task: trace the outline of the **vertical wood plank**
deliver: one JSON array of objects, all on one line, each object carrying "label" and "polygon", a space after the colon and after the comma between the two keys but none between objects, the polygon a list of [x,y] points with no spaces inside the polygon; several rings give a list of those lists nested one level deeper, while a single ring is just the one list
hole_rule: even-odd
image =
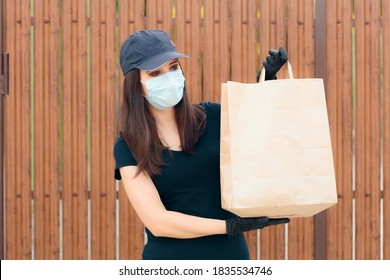
[{"label": "vertical wood plank", "polygon": [[[280,1],[273,3],[270,7],[269,3],[262,3],[262,10],[261,15],[263,15],[270,9],[275,9],[279,12],[269,11],[268,22],[269,26],[277,26],[277,28],[270,28],[270,31],[264,33],[266,34],[260,36],[261,40],[268,40],[270,45],[264,45],[261,41],[261,52],[264,56],[268,55],[268,49],[273,48],[277,49],[280,45],[286,47],[289,54],[289,59],[292,63],[295,75],[299,77],[310,77],[314,76],[314,23],[313,21],[314,1],[288,1],[288,40],[286,45],[286,34],[284,17],[286,9],[286,2]],[[313,258],[313,244],[314,240],[313,233],[313,218],[306,218],[304,219],[294,219],[289,225],[289,234],[288,238],[289,250],[289,259],[309,259]],[[286,78],[283,70],[278,73],[278,78]],[[263,25],[267,26],[267,22],[263,19],[260,29]],[[305,235],[305,239],[301,239],[302,233]],[[279,232],[280,237],[284,237],[283,233]],[[280,257],[283,257],[284,252],[280,252]],[[269,231],[278,230],[270,228]],[[262,238],[262,248],[264,247]],[[265,250],[263,254],[268,254]]]},{"label": "vertical wood plank", "polygon": [[242,2],[240,1],[232,1],[231,4],[231,62],[231,77],[232,81],[243,82],[242,73],[242,64],[244,63],[241,58],[241,51],[243,51],[241,46],[242,44],[241,32]]},{"label": "vertical wood plank", "polygon": [[[337,86],[337,75],[339,74],[337,71],[338,67],[330,55],[326,55],[327,59],[327,72],[326,76],[327,80],[326,89],[327,107],[333,155],[335,168],[336,186],[340,187],[339,181],[336,181],[340,178],[339,169],[339,163],[337,160],[339,154],[339,148],[337,139],[338,125],[340,124],[338,121],[338,117]],[[337,41],[335,37],[337,36],[337,4],[335,0],[327,1],[327,43],[326,50],[329,51],[333,50],[337,48]],[[327,237],[329,241],[326,245],[329,253],[332,249],[339,248],[340,243],[336,226],[327,223]],[[335,209],[329,209],[328,214],[334,218],[335,212],[334,214]],[[335,258],[335,256],[330,255],[326,257]],[[340,188],[338,188],[338,195],[340,191]],[[339,220],[335,220],[337,225]],[[339,207],[339,204],[335,207]],[[328,222],[327,216],[326,218]]]},{"label": "vertical wood plank", "polygon": [[[231,49],[231,80],[239,82],[255,82],[258,69],[257,62],[257,9],[258,11],[257,1],[247,0],[245,1],[231,1]],[[251,259],[257,259],[258,255],[257,236],[256,230],[245,234],[249,249]]]},{"label": "vertical wood plank", "polygon": [[[119,201],[119,259],[141,259],[144,243],[144,227],[131,205],[124,190],[122,182],[120,184],[118,193]],[[118,2],[119,30],[119,47],[124,40],[132,33],[145,28],[144,14],[145,4],[145,0],[127,0]],[[120,68],[119,71],[119,106],[121,103],[123,92],[123,83],[124,79]]]},{"label": "vertical wood plank", "polygon": [[[338,194],[338,205],[327,210],[328,214],[327,218],[328,238],[327,255],[328,259],[352,259],[352,201],[353,197],[352,188],[352,128],[353,124],[352,109],[352,61],[344,58],[352,56],[352,3],[349,1],[338,2],[333,0],[328,2],[328,38],[327,73],[328,81],[326,88],[328,104],[328,113],[329,115],[336,174],[336,182]],[[341,63],[341,66],[334,63],[335,59]],[[334,49],[341,50],[334,53]]]},{"label": "vertical wood plank", "polygon": [[157,29],[166,31],[168,34],[172,34],[172,7],[173,5],[172,0],[146,0],[146,29]]},{"label": "vertical wood plank", "polygon": [[244,63],[241,58],[242,44],[241,32],[242,16],[242,1],[231,1],[231,38],[232,36],[231,43],[232,41],[231,48],[231,79],[234,81],[243,82],[242,75],[242,64]]},{"label": "vertical wood plank", "polygon": [[63,112],[62,116],[63,122],[63,178],[62,182],[63,216],[63,259],[88,259],[88,235],[87,231],[88,223],[88,208],[87,149],[87,47],[86,16],[86,1],[73,1],[62,1],[63,55]]},{"label": "vertical wood plank", "polygon": [[[328,115],[330,128],[331,139],[335,168],[336,184],[338,188],[338,195],[341,191],[341,188],[339,179],[341,178],[339,161],[337,161],[341,148],[338,144],[338,128],[341,124],[338,114],[338,103],[337,96],[338,92],[337,84],[338,66],[334,62],[334,57],[327,55],[327,78],[326,91]],[[327,51],[335,53],[331,51],[337,49],[337,41],[336,36],[340,36],[337,32],[337,5],[336,1],[328,1],[327,4],[328,15],[327,24]],[[328,240],[327,244],[328,252],[331,252],[332,249],[339,248],[340,244],[337,227],[333,224],[339,224],[334,215],[336,215],[335,209],[329,209],[328,215],[334,219],[333,223],[329,221],[328,216],[327,217],[328,224],[327,222],[327,228]],[[334,254],[329,253],[328,258],[337,258]],[[334,207],[339,207],[344,201],[338,201],[341,203]]]},{"label": "vertical wood plank", "polygon": [[224,0],[219,1],[204,1],[204,38],[202,43],[203,49],[203,101],[220,101],[221,83],[230,80],[230,59],[229,50],[230,40],[229,31],[230,5],[231,1]]},{"label": "vertical wood plank", "polygon": [[[326,53],[327,39],[327,17],[328,13],[327,4],[328,2],[325,0],[315,1],[315,78],[322,78],[325,88],[325,93],[326,95],[327,73],[327,58]],[[325,211],[314,216],[314,259],[318,260],[322,260],[327,259],[327,212]]]},{"label": "vertical wood plank", "polygon": [[30,17],[30,4],[28,0],[10,1],[6,0],[6,5],[7,9],[6,16],[6,51],[10,53],[10,83],[9,87],[12,94],[6,99],[5,108],[5,121],[6,125],[5,132],[6,162],[5,166],[6,170],[6,190],[5,194],[6,216],[6,259],[31,259],[32,255],[31,206],[31,146],[30,141],[31,137],[31,126],[30,89],[31,85],[30,80],[30,41],[31,37],[30,26],[31,22]]},{"label": "vertical wood plank", "polygon": [[214,22],[215,14],[218,13],[214,8],[214,1],[206,0],[203,2],[204,8],[204,17],[203,24],[204,22],[203,59],[203,88],[203,99],[208,101],[212,101],[215,97],[214,92],[214,83],[218,82],[214,80],[214,68],[219,66],[214,63],[214,56],[215,56],[213,47],[215,42],[213,41],[220,41],[216,38],[217,34],[214,34]]},{"label": "vertical wood plank", "polygon": [[[270,28],[267,27],[270,21],[270,1],[263,0],[261,1],[260,2],[260,25],[259,29],[260,51],[260,68],[262,67],[262,63],[268,54],[268,50],[270,43]],[[297,33],[292,33],[295,34]]]},{"label": "vertical wood plank", "polygon": [[299,77],[303,76],[304,72],[304,55],[305,57],[304,49],[302,45],[302,40],[304,40],[304,21],[303,17],[305,8],[304,5],[304,1],[306,0],[298,0],[297,16],[297,20],[299,20],[294,24],[297,24],[298,35],[297,50],[297,60],[295,61],[295,65],[297,65],[293,68],[295,69],[295,73],[299,74],[298,78]]},{"label": "vertical wood plank", "polygon": [[304,39],[302,48],[304,51],[304,58],[303,60],[304,64],[303,77],[308,78],[314,78],[314,36],[315,38],[314,29],[314,2],[316,1],[310,0],[304,0],[303,5],[303,31]]},{"label": "vertical wood plank", "polygon": [[175,8],[176,13],[175,26],[175,36],[174,40],[175,46],[178,52],[183,53],[191,57],[191,59],[181,59],[180,63],[183,69],[184,74],[186,78],[186,92],[189,96],[192,102],[197,103],[202,100],[201,73],[201,56],[200,33],[201,24],[200,21],[200,0],[191,1],[187,0],[185,1],[177,1]]},{"label": "vertical wood plank", "polygon": [[[288,49],[289,59],[292,65],[294,73],[294,77],[299,78],[307,78],[314,77],[314,2],[310,0],[297,0],[288,2],[287,12],[288,16],[288,39],[287,43]],[[314,259],[314,221],[312,217],[293,219],[288,226],[288,259]],[[278,77],[283,78],[282,70]],[[304,235],[306,238],[299,238]],[[286,73],[284,77],[287,78]]]},{"label": "vertical wood plank", "polygon": [[219,35],[219,42],[221,42],[218,52],[219,56],[216,62],[217,67],[220,67],[219,71],[216,72],[220,74],[216,78],[216,83],[218,83],[214,85],[215,94],[218,96],[211,99],[220,102],[221,94],[221,83],[224,83],[231,79],[231,65],[230,61],[231,31],[230,27],[231,17],[231,9],[229,0],[221,0],[218,5],[219,6],[214,5],[214,11],[218,7],[219,9],[219,17],[218,21],[219,25],[215,26],[214,33],[215,31],[215,36]]},{"label": "vertical wood plank", "polygon": [[[356,166],[355,181],[356,179],[355,188],[355,203],[356,207],[355,214],[356,226],[355,233],[356,237],[355,238],[359,245],[355,246],[355,252],[360,250],[358,258],[364,259],[364,250],[358,249],[359,246],[365,246],[364,237],[364,227],[365,223],[369,222],[368,218],[364,219],[364,209],[365,205],[364,200],[365,172],[364,168],[365,164],[364,160],[365,144],[365,139],[364,135],[365,131],[365,114],[364,110],[365,96],[365,91],[364,89],[366,81],[365,77],[366,73],[364,66],[365,62],[364,46],[365,38],[365,29],[364,0],[360,0],[355,2],[354,8],[355,20],[356,69],[361,69],[360,71],[356,71],[356,117],[355,140],[355,162]],[[361,219],[365,220],[356,220],[356,218]]]},{"label": "vertical wood plank", "polygon": [[380,255],[380,80],[379,69],[380,65],[379,56],[373,56],[372,53],[380,53],[379,43],[380,37],[380,23],[379,19],[380,13],[380,1],[376,0],[370,1],[361,1],[355,1],[356,25],[356,82],[357,107],[356,118],[356,229],[356,259],[379,259]]},{"label": "vertical wood plank", "polygon": [[[0,76],[0,158],[2,159],[0,162],[0,231],[0,259],[3,260],[5,259],[5,239],[4,232],[5,226],[4,222],[5,212],[5,207],[4,203],[5,199],[4,194],[4,137],[4,101],[3,101],[6,88],[7,79],[5,73],[5,71],[1,71]],[[4,48],[5,44],[3,42],[5,34],[4,30],[5,24],[3,23],[4,13],[6,3],[0,0],[0,14],[2,18],[0,22],[0,31],[2,35],[0,37],[0,54],[3,55],[4,53]],[[0,69],[6,69],[6,66],[2,59],[0,59]]]},{"label": "vertical wood plank", "polygon": [[[231,51],[231,80],[238,82],[252,82],[256,81],[257,67],[257,17],[257,1],[245,0],[239,1],[231,1]],[[249,249],[251,259],[257,259],[258,255],[257,236],[257,231],[253,231],[245,234]]]},{"label": "vertical wood plank", "polygon": [[[294,73],[294,77],[299,78],[304,78],[304,74],[301,65],[305,63],[306,57],[304,48],[308,42],[306,40],[305,27],[311,24],[305,20],[304,15],[305,9],[309,10],[313,8],[311,3],[304,3],[309,5],[305,8],[301,0],[296,0],[294,1],[289,1],[287,6],[288,22],[288,39],[287,43],[288,49],[289,59],[292,65]],[[313,229],[307,228],[311,221],[311,218],[300,218],[296,219],[292,219],[288,226],[288,259],[313,259],[313,251],[311,247],[306,250],[306,243],[314,243]],[[285,71],[279,71],[282,73],[278,74],[278,78],[287,78],[287,75],[283,73]],[[304,239],[299,238],[304,235]]]},{"label": "vertical wood plank", "polygon": [[[258,62],[257,39],[258,30],[257,19],[258,4],[257,1],[248,1],[243,3],[247,5],[245,5],[242,12],[242,39],[243,45],[241,46],[243,51],[242,56],[243,62],[244,62],[242,71],[244,76],[242,77],[242,81],[247,83],[256,82],[256,78],[258,70]],[[248,245],[250,249],[251,259],[258,259],[260,254],[258,245],[259,241],[258,236],[258,231],[254,231],[246,234],[246,238]],[[235,67],[233,63],[232,68]]]},{"label": "vertical wood plank", "polygon": [[[19,73],[16,72],[17,79],[19,78],[20,86],[15,87],[17,92],[20,88],[20,101],[20,110],[16,116],[20,121],[20,134],[16,137],[20,137],[20,145],[17,144],[18,158],[22,167],[20,174],[21,178],[20,185],[17,186],[17,191],[16,195],[18,208],[17,211],[21,214],[19,218],[20,228],[21,232],[16,232],[21,243],[22,254],[19,258],[28,259],[32,258],[32,232],[31,225],[32,221],[31,210],[32,189],[31,182],[31,156],[30,152],[31,142],[31,108],[30,104],[31,98],[31,80],[30,76],[31,70],[31,56],[30,7],[30,3],[25,0],[21,2],[21,31],[20,35],[21,53]],[[19,142],[18,138],[15,143]]]},{"label": "vertical wood plank", "polygon": [[383,259],[390,260],[390,55],[386,50],[387,46],[390,46],[390,1],[382,1],[382,16],[383,52],[384,77],[383,79],[384,83],[383,94],[383,120],[384,134],[383,157],[383,201],[384,209],[383,213],[384,225]]},{"label": "vertical wood plank", "polygon": [[35,0],[34,5],[34,110],[34,198],[34,259],[59,259],[60,246],[59,233],[59,120],[59,24],[59,1]]},{"label": "vertical wood plank", "polygon": [[[277,49],[281,46],[287,49],[286,32],[286,1],[279,0],[273,1],[266,1],[262,0],[260,4],[260,63],[261,63],[259,68],[262,67],[262,62],[268,55],[269,49]],[[277,76],[280,80],[286,78],[285,71],[280,71]],[[298,32],[292,32],[291,36],[296,36]],[[289,7],[291,2],[289,0]],[[289,25],[289,29],[292,28]]]},{"label": "vertical wood plank", "polygon": [[[314,1],[310,0],[304,0],[301,9],[303,9],[303,40],[300,47],[303,51],[303,55],[302,60],[303,67],[302,72],[297,74],[305,78],[314,78],[314,9]],[[295,234],[298,236],[303,236],[306,232],[305,238],[300,238],[299,246],[300,248],[299,252],[293,258],[300,259],[314,259],[314,220],[311,216],[307,218],[298,221],[301,227],[299,229]]]},{"label": "vertical wood plank", "polygon": [[[240,57],[240,61],[242,62],[240,71],[241,75],[241,82],[247,82],[248,73],[246,65],[249,61],[248,57],[250,54],[244,50],[248,50],[249,43],[247,37],[248,39],[248,19],[247,15],[248,11],[248,1],[242,1],[240,6],[240,15],[232,13],[232,20],[233,22],[237,21],[237,25],[240,29],[236,32],[232,32],[233,40],[237,43],[239,42],[241,50]],[[234,68],[235,60],[233,57],[232,64],[232,68]],[[252,58],[258,58],[255,54]],[[236,46],[232,46],[233,50]],[[258,69],[254,69],[253,73],[254,72]],[[233,11],[234,9],[234,3],[233,5]],[[253,41],[256,42],[256,40]]]},{"label": "vertical wood plank", "polygon": [[91,259],[116,259],[116,245],[114,241],[116,236],[116,221],[115,217],[116,207],[116,195],[115,182],[112,178],[112,168],[115,164],[112,154],[112,148],[114,145],[116,136],[115,129],[115,90],[116,86],[115,71],[115,43],[116,5],[115,1],[92,1],[90,17],[91,22],[91,62],[91,152]]},{"label": "vertical wood plank", "polygon": [[259,7],[257,1],[249,0],[247,4],[245,15],[245,22],[244,20],[243,25],[245,32],[245,36],[243,39],[244,42],[248,42],[248,44],[244,51],[244,52],[248,54],[245,73],[246,73],[245,82],[249,83],[256,82],[256,77],[258,69],[258,65],[257,60],[258,56],[257,45],[258,40],[257,39],[258,30],[257,13]]},{"label": "vertical wood plank", "polygon": [[9,91],[14,94],[4,99],[4,107],[5,111],[4,118],[5,125],[4,130],[4,143],[5,149],[4,153],[5,161],[5,174],[8,174],[5,178],[5,224],[5,259],[16,259],[17,251],[18,251],[15,231],[16,233],[16,209],[15,188],[11,188],[7,186],[16,186],[18,178],[16,176],[17,169],[11,167],[16,165],[16,147],[15,142],[17,129],[15,116],[16,108],[16,86],[15,82],[16,58],[18,55],[16,52],[15,37],[18,27],[16,23],[16,13],[13,1],[5,0],[4,3],[6,12],[4,14],[5,40],[5,51],[9,52],[9,64],[14,66],[9,68]]},{"label": "vertical wood plank", "polygon": [[249,0],[244,1],[231,1],[231,13],[232,27],[231,34],[232,38],[231,51],[232,57],[231,62],[232,80],[240,82],[255,82],[257,71],[257,28],[257,1]]},{"label": "vertical wood plank", "polygon": [[[286,47],[286,32],[285,23],[286,5],[285,1],[276,0],[278,1],[260,1],[260,55],[261,67],[263,61],[266,57],[270,49],[276,49],[280,46]],[[286,259],[285,240],[285,225],[279,225],[263,229],[260,232],[260,259]],[[278,73],[278,78],[283,78],[283,70]]]}]

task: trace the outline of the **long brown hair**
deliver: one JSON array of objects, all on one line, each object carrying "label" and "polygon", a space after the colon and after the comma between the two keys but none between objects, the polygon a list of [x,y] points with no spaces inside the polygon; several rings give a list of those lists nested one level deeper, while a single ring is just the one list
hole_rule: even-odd
[{"label": "long brown hair", "polygon": [[[119,120],[119,130],[122,136],[129,147],[133,156],[137,162],[138,170],[136,176],[142,172],[145,172],[152,176],[160,174],[160,168],[165,164],[162,158],[163,151],[168,149],[162,143],[159,137],[155,120],[148,108],[147,101],[144,97],[140,80],[140,71],[136,69],[126,73],[123,88],[123,100],[121,106]],[[187,96],[185,87],[184,86],[183,98],[175,107],[175,115],[183,151],[190,154],[194,152],[195,145],[198,141],[204,129],[206,121],[206,116],[203,108],[199,105],[195,105],[191,104]]]}]

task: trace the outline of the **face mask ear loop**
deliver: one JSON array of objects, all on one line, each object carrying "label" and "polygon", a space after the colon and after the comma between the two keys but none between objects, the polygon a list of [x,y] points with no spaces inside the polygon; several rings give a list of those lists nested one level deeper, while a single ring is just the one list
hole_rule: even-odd
[{"label": "face mask ear loop", "polygon": [[[182,75],[185,77],[184,71],[179,59],[177,60],[181,71],[182,71]],[[183,95],[187,94],[186,93],[186,81],[184,82]]]},{"label": "face mask ear loop", "polygon": [[[142,96],[145,97],[146,97],[144,90],[144,88],[141,84]],[[140,80],[140,83],[145,85],[146,88],[146,82]]]},{"label": "face mask ear loop", "polygon": [[179,60],[180,59],[177,60],[181,71],[182,71],[182,74],[185,78],[185,76],[182,65],[181,64]]}]

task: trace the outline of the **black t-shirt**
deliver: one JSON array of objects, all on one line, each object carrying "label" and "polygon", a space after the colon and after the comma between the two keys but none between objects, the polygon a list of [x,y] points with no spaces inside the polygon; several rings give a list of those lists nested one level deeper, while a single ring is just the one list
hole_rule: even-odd
[{"label": "black t-shirt", "polygon": [[[220,105],[216,103],[200,103],[205,110],[207,118],[206,127],[195,148],[195,153],[190,155],[182,151],[165,151],[162,156],[167,166],[161,167],[161,175],[152,176],[151,178],[157,189],[163,204],[169,210],[206,218],[227,219],[235,215],[221,208],[220,177]],[[230,238],[226,235],[214,235],[196,238],[184,239],[161,237],[156,237],[146,228],[148,240],[143,252],[143,259],[182,259],[186,260],[195,259],[249,259],[249,254],[246,242],[243,234]],[[116,180],[121,180],[119,168],[125,166],[137,164],[123,138],[119,135],[114,148],[114,154],[116,162],[115,175]]]}]

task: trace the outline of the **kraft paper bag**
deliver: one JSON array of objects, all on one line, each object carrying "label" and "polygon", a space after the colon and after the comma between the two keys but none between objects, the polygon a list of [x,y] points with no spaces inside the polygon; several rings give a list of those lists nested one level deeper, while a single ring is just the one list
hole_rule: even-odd
[{"label": "kraft paper bag", "polygon": [[221,198],[222,208],[242,217],[309,217],[337,203],[337,195],[331,143],[323,81],[322,79],[293,79],[291,65],[287,62],[290,79],[264,81],[264,71],[261,75],[259,83],[253,84],[230,82],[222,84],[221,109]]}]

